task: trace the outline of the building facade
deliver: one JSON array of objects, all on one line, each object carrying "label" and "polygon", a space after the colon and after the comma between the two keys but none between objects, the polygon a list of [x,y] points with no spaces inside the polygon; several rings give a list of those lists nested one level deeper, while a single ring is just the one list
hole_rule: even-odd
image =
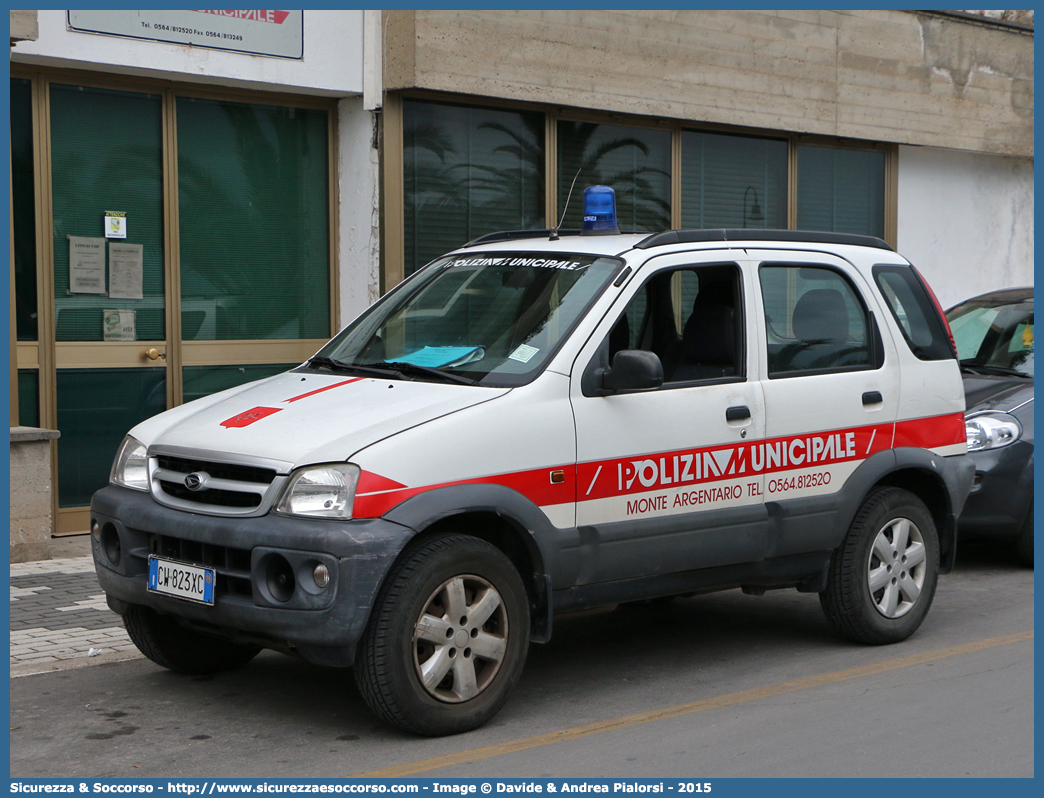
[{"label": "building facade", "polygon": [[252,12],[38,11],[38,38],[11,45],[11,161],[13,298],[17,408],[11,423],[59,430],[53,461],[56,533],[86,530],[86,507],[93,491],[105,483],[115,448],[129,426],[171,406],[292,367],[313,354],[351,312],[376,297],[367,292],[377,283],[377,156],[372,109],[380,102],[364,66],[367,35],[379,36],[380,16],[364,11]]},{"label": "building facade", "polygon": [[[58,531],[84,530],[88,497],[102,483],[121,434],[141,418],[196,397],[285,369],[307,357],[341,325],[434,256],[494,230],[579,226],[581,188],[599,182],[616,188],[621,228],[750,227],[825,230],[881,236],[919,266],[946,306],[988,289],[1033,283],[1033,16],[893,11],[468,11],[300,11],[300,36],[249,38],[292,21],[292,12],[184,12],[173,22],[150,16],[158,12],[38,12],[38,38],[12,44],[12,193],[16,422],[57,429],[55,506]],[[104,239],[107,212],[125,214],[126,239]],[[74,248],[102,240],[102,263]]]}]

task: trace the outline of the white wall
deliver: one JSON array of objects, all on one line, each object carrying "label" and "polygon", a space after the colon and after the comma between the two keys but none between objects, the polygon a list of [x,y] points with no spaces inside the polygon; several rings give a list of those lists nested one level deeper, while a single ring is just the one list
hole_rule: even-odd
[{"label": "white wall", "polygon": [[898,220],[898,250],[924,274],[945,308],[965,299],[992,290],[1016,286],[1033,285],[1034,231],[1033,159],[977,154],[951,150],[900,146],[899,151]]},{"label": "white wall", "polygon": [[365,109],[362,97],[342,99],[338,105],[338,124],[339,266],[340,323],[343,327],[379,298],[379,205],[378,150],[374,148],[374,113]]},{"label": "white wall", "polygon": [[34,42],[20,42],[11,48],[11,61],[68,68],[99,69],[110,72],[254,89],[280,90],[325,95],[342,95],[363,92],[363,10],[308,10],[304,12],[304,57],[300,59],[275,58],[197,47],[70,31],[65,10],[39,10],[39,39]]}]

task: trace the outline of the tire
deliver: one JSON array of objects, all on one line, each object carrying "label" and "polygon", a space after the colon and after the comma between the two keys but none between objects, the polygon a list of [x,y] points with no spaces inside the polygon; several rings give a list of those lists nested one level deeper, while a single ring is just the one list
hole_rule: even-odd
[{"label": "tire", "polygon": [[895,643],[906,639],[918,629],[930,609],[938,581],[939,547],[935,524],[924,503],[909,491],[886,486],[871,493],[857,512],[844,541],[832,557],[826,590],[820,594],[821,604],[828,620],[844,637],[857,642],[876,645]]},{"label": "tire", "polygon": [[255,646],[237,643],[223,638],[196,632],[182,626],[173,616],[162,615],[150,608],[134,604],[123,617],[124,625],[131,639],[142,654],[160,666],[176,672],[193,675],[212,674],[239,668],[254,658],[261,649]]},{"label": "tire", "polygon": [[1034,521],[1034,512],[1032,503],[1023,526],[1016,540],[1017,552],[1020,560],[1022,564],[1030,568],[1034,568],[1033,549]]},{"label": "tire", "polygon": [[500,710],[520,676],[527,653],[530,621],[526,591],[516,568],[499,549],[475,537],[447,534],[424,542],[407,551],[391,572],[380,591],[356,655],[355,680],[365,701],[378,716],[409,732],[430,737],[464,732],[481,726]]}]

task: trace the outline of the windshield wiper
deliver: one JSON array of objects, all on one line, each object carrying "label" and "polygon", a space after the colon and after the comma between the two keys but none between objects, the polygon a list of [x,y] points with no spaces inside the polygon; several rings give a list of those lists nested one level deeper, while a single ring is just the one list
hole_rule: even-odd
[{"label": "windshield wiper", "polygon": [[397,368],[392,370],[377,368],[370,366],[360,366],[346,363],[342,361],[324,356],[316,356],[309,359],[309,365],[325,368],[338,371],[354,372],[366,374],[378,377],[390,377],[402,379],[405,378]]},{"label": "windshield wiper", "polygon": [[993,365],[986,365],[970,363],[961,360],[960,364],[961,370],[974,374],[1006,376],[1012,376],[1024,378],[1032,378],[1030,375],[1013,368]]},{"label": "windshield wiper", "polygon": [[407,372],[419,373],[458,383],[471,385],[476,384],[477,380],[453,374],[443,370],[414,364],[406,362],[393,362],[366,364],[366,368],[377,369],[387,369],[402,373]]}]

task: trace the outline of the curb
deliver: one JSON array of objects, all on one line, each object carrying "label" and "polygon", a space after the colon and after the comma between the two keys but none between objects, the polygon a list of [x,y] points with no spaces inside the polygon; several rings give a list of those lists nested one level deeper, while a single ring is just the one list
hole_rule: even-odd
[{"label": "curb", "polygon": [[119,651],[99,655],[95,657],[81,657],[63,660],[18,665],[12,664],[10,670],[11,679],[94,666],[128,661],[144,658],[138,651]]}]

